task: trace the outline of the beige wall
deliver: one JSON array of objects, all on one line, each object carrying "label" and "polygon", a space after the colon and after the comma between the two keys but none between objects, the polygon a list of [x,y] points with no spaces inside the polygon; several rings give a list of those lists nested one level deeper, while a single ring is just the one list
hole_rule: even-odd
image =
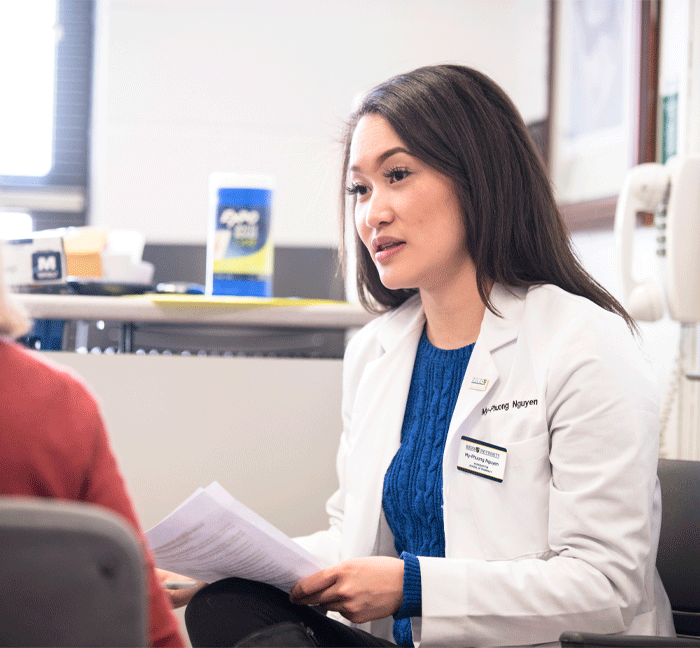
[{"label": "beige wall", "polygon": [[335,458],[340,432],[341,361],[269,358],[217,358],[47,353],[52,359],[73,368],[97,394],[125,478],[144,529],[151,528],[195,490],[217,480],[236,498],[292,536],[311,532],[326,526],[325,501],[336,488]]},{"label": "beige wall", "polygon": [[450,61],[473,65],[494,77],[511,94],[527,121],[541,119],[546,111],[546,0],[255,0],[99,0],[92,137],[91,222],[113,228],[135,228],[143,231],[150,243],[202,243],[206,240],[207,184],[211,171],[272,174],[277,180],[272,239],[285,246],[335,246],[340,238],[336,226],[339,154],[337,140],[355,97],[384,79],[417,66]]},{"label": "beige wall", "polygon": [[[97,394],[120,465],[143,528],[148,529],[162,519],[195,490],[217,480],[234,496],[291,536],[309,533],[328,525],[323,504],[337,486],[334,461],[341,429],[340,406],[342,361],[338,360],[223,358],[83,355],[56,351],[45,355],[75,370]],[[187,640],[183,608],[176,611],[181,631]]]}]

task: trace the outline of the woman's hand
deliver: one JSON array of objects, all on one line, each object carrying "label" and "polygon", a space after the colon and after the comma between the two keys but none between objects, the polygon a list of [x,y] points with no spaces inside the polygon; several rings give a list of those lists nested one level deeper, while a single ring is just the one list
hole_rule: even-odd
[{"label": "woman's hand", "polygon": [[[164,588],[164,590],[170,601],[173,608],[178,608],[187,605],[197,591],[199,591],[206,583],[171,572],[157,568],[155,569],[158,580]],[[184,589],[171,589],[165,588],[166,581],[192,581],[196,586]]]},{"label": "woman's hand", "polygon": [[398,611],[403,601],[403,580],[404,564],[401,559],[377,556],[348,560],[317,573],[298,582],[290,591],[290,599],[293,603],[318,606],[330,611],[337,611],[353,623],[362,623],[391,615]]}]

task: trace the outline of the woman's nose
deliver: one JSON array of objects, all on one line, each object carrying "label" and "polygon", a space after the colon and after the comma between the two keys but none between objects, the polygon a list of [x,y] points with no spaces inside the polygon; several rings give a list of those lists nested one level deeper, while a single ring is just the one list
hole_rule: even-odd
[{"label": "woman's nose", "polygon": [[372,229],[376,229],[383,224],[389,223],[394,219],[394,214],[391,206],[385,196],[375,190],[372,195],[365,216],[365,222],[366,226]]}]

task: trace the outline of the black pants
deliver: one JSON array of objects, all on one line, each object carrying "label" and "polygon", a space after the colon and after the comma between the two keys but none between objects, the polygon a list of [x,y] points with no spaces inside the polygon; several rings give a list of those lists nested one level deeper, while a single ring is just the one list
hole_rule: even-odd
[{"label": "black pants", "polygon": [[252,633],[279,623],[298,623],[310,631],[319,646],[393,646],[394,644],[357,629],[352,628],[327,617],[312,607],[291,604],[288,594],[272,586],[238,578],[228,578],[203,587],[192,599],[185,610],[185,619],[190,640],[194,647],[207,646],[232,646]]}]

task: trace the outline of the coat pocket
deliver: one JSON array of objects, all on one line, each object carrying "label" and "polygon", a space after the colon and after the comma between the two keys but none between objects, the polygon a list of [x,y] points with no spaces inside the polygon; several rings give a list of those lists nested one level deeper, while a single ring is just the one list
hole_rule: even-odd
[{"label": "coat pocket", "polygon": [[533,438],[512,443],[507,448],[507,459],[503,482],[497,482],[464,472],[463,484],[469,499],[483,554],[487,560],[510,560],[527,557],[541,556],[549,551],[548,538],[549,494],[551,479],[551,466],[549,460],[549,434],[545,433]]}]

